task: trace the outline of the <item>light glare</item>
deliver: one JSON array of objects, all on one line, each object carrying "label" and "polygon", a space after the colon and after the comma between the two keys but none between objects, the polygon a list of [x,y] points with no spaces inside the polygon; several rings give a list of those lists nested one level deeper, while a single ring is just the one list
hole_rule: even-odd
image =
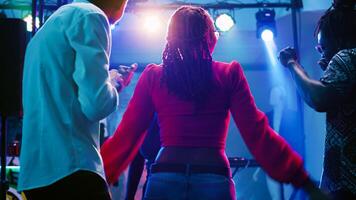
[{"label": "light glare", "polygon": [[145,17],[144,26],[145,30],[146,30],[151,33],[154,33],[158,31],[161,27],[161,22],[157,16],[147,16]]},{"label": "light glare", "polygon": [[234,21],[230,15],[226,14],[222,14],[220,15],[216,18],[216,19],[215,23],[218,29],[223,32],[229,31],[234,25]]},{"label": "light glare", "polygon": [[[24,18],[22,19],[26,22],[27,26],[27,31],[30,32],[32,31],[32,15],[30,15],[32,14],[28,15]],[[39,23],[40,25],[39,19],[40,18],[36,17],[35,27],[38,28],[39,28]]]},{"label": "light glare", "polygon": [[261,38],[266,42],[267,41],[272,41],[274,38],[274,34],[271,30],[267,29],[266,29],[264,30],[263,30],[261,34]]}]

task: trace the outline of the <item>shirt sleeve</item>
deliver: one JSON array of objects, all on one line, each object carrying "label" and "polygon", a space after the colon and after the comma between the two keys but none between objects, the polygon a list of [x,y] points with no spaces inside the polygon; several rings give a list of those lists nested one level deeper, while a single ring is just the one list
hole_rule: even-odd
[{"label": "shirt sleeve", "polygon": [[75,52],[75,65],[73,74],[73,78],[78,87],[78,99],[80,103],[82,111],[89,120],[98,121],[104,118],[116,109],[118,102],[118,95],[116,90],[109,81],[109,75],[108,71],[109,67],[109,57],[111,45],[111,35],[108,23],[106,17],[98,13],[88,13],[79,18],[67,31],[67,34],[69,42]]},{"label": "shirt sleeve", "polygon": [[266,115],[257,108],[251,93],[246,79],[241,67],[237,62],[233,62],[230,66],[231,67],[230,80],[232,97],[231,95],[230,111],[237,126],[241,133],[242,137],[248,148],[257,161],[268,174],[273,178],[279,181],[284,182],[291,183],[295,186],[300,187],[307,180],[308,176],[303,166],[303,162],[300,156],[290,148],[283,138],[276,134],[269,125]]},{"label": "shirt sleeve", "polygon": [[152,74],[150,73],[151,67],[148,65],[140,77],[137,84],[133,95],[123,116],[122,120],[119,125],[113,136],[107,140],[105,142],[101,148],[101,154],[103,159],[105,171],[108,183],[113,184],[118,178],[118,177],[125,169],[134,158],[142,144],[146,134],[146,130],[153,119],[154,113],[154,107],[151,96],[151,92]]},{"label": "shirt sleeve", "polygon": [[342,50],[335,55],[331,60],[328,65],[323,75],[320,80],[323,84],[331,87],[335,88],[338,96],[342,99],[346,99],[352,95],[355,90],[356,84],[356,50]]}]

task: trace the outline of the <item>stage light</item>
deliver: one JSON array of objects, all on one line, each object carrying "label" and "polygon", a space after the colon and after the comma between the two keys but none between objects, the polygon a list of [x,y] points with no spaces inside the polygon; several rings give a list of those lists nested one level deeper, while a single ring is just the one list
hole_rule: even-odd
[{"label": "stage light", "polygon": [[116,24],[110,24],[110,29],[113,30],[116,28]]},{"label": "stage light", "polygon": [[264,29],[261,34],[261,38],[266,42],[267,41],[272,41],[274,38],[274,34],[272,30],[268,29]]},{"label": "stage light", "polygon": [[[28,15],[22,19],[26,22],[27,26],[27,31],[31,32],[32,30],[32,15],[30,14]],[[39,19],[40,18],[36,17],[36,21],[35,24],[36,28],[39,28],[39,24],[41,23],[39,23]]]},{"label": "stage light", "polygon": [[161,22],[159,18],[157,17],[159,16],[151,15],[146,15],[146,17],[144,19],[144,24],[143,26],[145,30],[151,33],[155,33],[159,30],[161,29]]},{"label": "stage light", "polygon": [[215,24],[218,30],[222,32],[226,32],[230,30],[234,25],[235,24],[234,20],[232,16],[224,13],[224,14],[219,15],[216,19],[215,22]]},{"label": "stage light", "polygon": [[257,38],[262,38],[264,41],[269,40],[273,40],[274,38],[277,34],[276,30],[275,15],[275,11],[272,9],[262,9],[257,12],[255,16],[256,16],[256,34]]}]

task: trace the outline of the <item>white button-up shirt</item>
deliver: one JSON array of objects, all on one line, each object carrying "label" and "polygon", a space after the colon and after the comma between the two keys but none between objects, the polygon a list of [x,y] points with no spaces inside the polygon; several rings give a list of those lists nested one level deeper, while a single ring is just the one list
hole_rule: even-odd
[{"label": "white button-up shirt", "polygon": [[94,5],[85,1],[74,1],[74,3],[63,6],[53,14],[31,40],[27,48],[24,67],[23,86],[23,106],[24,112],[22,145],[20,161],[21,166],[18,189],[26,190],[49,185],[78,170],[90,170],[105,178],[103,168],[102,160],[99,153],[99,120],[104,118],[116,109],[118,102],[118,95],[116,89],[110,84],[108,71],[111,42],[111,35],[108,21],[103,11]]}]

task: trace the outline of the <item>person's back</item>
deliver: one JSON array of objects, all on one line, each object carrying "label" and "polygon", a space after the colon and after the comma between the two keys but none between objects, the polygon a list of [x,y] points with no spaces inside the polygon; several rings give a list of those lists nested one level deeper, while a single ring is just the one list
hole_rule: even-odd
[{"label": "person's back", "polygon": [[233,79],[239,77],[233,77],[234,73],[230,72],[240,67],[238,63],[230,63],[213,62],[212,66],[216,81],[215,87],[211,87],[205,103],[200,108],[196,108],[193,102],[185,101],[176,96],[171,94],[167,87],[162,84],[160,84],[163,72],[162,66],[152,65],[147,67],[147,76],[155,77],[149,84],[151,93],[154,106],[158,114],[160,131],[161,131],[161,141],[163,146],[171,146],[210,147],[224,149],[229,117],[230,96],[232,92],[231,86],[233,83]]},{"label": "person's back", "polygon": [[[235,189],[225,151],[225,145],[230,112],[243,138],[249,149],[261,166],[274,178],[280,181],[289,182],[298,187],[308,185],[309,191],[318,193],[312,185],[303,167],[303,163],[300,157],[289,147],[287,143],[270,128],[265,114],[257,109],[241,66],[237,62],[225,63],[213,61],[211,56],[217,40],[214,30],[213,20],[204,9],[190,6],[182,6],[172,16],[168,30],[167,43],[163,53],[163,63],[159,65],[148,65],[142,74],[136,86],[135,91],[121,122],[114,135],[103,144],[101,152],[103,158],[106,175],[109,183],[113,183],[136,154],[145,137],[144,133],[152,119],[156,111],[160,128],[162,147],[154,163],[151,167],[151,174],[148,181],[145,197],[146,199],[235,199]],[[265,156],[265,152],[269,152],[269,156]]]},{"label": "person's back", "polygon": [[[165,85],[161,83],[163,72],[162,66],[155,65],[151,65],[146,68],[142,75],[145,79],[144,85],[152,99],[152,104],[158,114],[161,140],[163,148],[156,159],[156,163],[175,163],[205,165],[216,165],[229,168],[228,160],[225,154],[225,145],[229,121],[231,112],[246,143],[262,165],[269,165],[270,158],[264,158],[263,154],[266,150],[273,151],[280,151],[280,144],[276,145],[276,150],[268,146],[274,143],[281,143],[280,139],[275,135],[270,138],[269,134],[274,133],[268,126],[267,119],[265,115],[257,109],[254,102],[241,67],[237,62],[226,63],[213,61],[212,66],[215,84],[211,88],[204,104],[197,108],[193,102],[186,101],[172,94]],[[270,172],[275,177],[283,171],[293,167],[280,163],[278,169],[274,167],[270,166]],[[293,170],[300,170],[301,160],[299,160],[294,169],[288,173],[301,173]],[[282,161],[287,158],[281,158],[286,155],[292,156],[291,152],[287,151],[285,155],[272,155],[278,157]],[[255,128],[251,128],[251,124],[254,124]]]},{"label": "person's back", "polygon": [[154,65],[148,66],[145,72],[149,77],[154,77],[148,85],[152,97],[153,103],[159,118],[160,135],[162,144],[162,148],[156,161],[163,163],[167,162],[180,163],[202,164],[221,165],[228,168],[228,161],[224,151],[229,120],[229,113],[230,99],[232,91],[232,85],[235,78],[233,71],[242,66],[235,62],[231,63],[213,62],[212,65],[214,76],[216,83],[211,89],[204,105],[198,108],[191,102],[185,101],[170,93],[167,87],[160,83],[162,78],[163,72],[162,66]]}]

